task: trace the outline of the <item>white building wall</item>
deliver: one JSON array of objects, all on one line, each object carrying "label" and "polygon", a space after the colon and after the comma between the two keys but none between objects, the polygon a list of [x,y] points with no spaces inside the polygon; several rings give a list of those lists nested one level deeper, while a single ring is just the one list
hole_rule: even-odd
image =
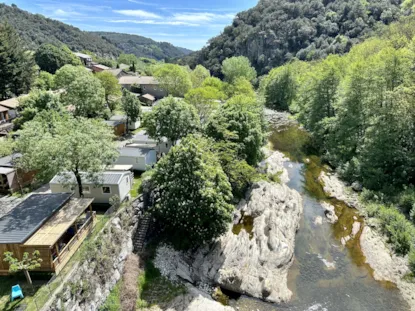
[{"label": "white building wall", "polygon": [[[118,195],[122,201],[125,197],[125,194],[123,198],[122,197],[120,185],[104,185],[97,187],[93,187],[95,186],[86,184],[82,186],[90,187],[90,192],[87,192],[84,187],[84,198],[94,198],[93,203],[109,203],[109,199],[113,196]],[[50,184],[50,188],[52,193],[72,192],[76,198],[80,197],[78,188],[76,185],[72,191],[70,187],[65,187],[61,184]],[[103,193],[102,187],[110,187],[111,193],[107,194],[108,193]]]}]

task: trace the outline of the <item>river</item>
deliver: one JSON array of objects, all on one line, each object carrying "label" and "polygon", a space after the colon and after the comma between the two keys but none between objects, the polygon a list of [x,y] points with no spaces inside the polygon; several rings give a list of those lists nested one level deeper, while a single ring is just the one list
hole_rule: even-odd
[{"label": "river", "polygon": [[[317,179],[323,167],[318,158],[305,151],[308,144],[308,135],[295,125],[279,129],[275,129],[270,137],[270,141],[274,149],[282,152],[291,159],[285,163],[290,179],[288,186],[296,190],[302,195],[304,207],[300,228],[296,236],[295,255],[295,261],[290,270],[288,286],[293,293],[293,298],[290,303],[282,305],[269,304],[264,302],[243,296],[236,300],[231,300],[230,305],[242,311],[272,311],[277,310],[300,311],[404,311],[409,310],[409,306],[402,298],[397,288],[391,283],[374,281],[372,269],[365,263],[365,259],[361,251],[359,240],[361,229],[354,239],[350,240],[344,247],[341,242],[341,238],[351,234],[353,223],[360,221],[362,229],[364,220],[359,215],[357,211],[349,207],[341,201],[330,199],[325,195],[320,184]],[[321,202],[326,202],[335,206],[339,221],[334,225],[327,222]],[[323,224],[314,224],[318,215],[323,218]]]}]

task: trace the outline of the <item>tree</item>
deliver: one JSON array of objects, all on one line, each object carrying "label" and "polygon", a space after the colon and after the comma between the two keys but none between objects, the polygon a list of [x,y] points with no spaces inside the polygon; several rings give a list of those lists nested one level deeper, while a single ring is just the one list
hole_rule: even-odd
[{"label": "tree", "polygon": [[178,145],[172,148],[168,154],[159,161],[155,168],[151,178],[157,189],[157,200],[152,212],[155,217],[163,227],[167,235],[175,245],[184,248],[194,247],[211,241],[225,232],[232,218],[233,207],[230,203],[232,199],[231,187],[226,176],[223,171],[216,155],[210,150],[211,142],[197,135],[189,135]]},{"label": "tree", "polygon": [[13,96],[17,96],[29,92],[32,83],[35,77],[35,63],[31,53],[27,52],[23,49],[23,45],[16,31],[8,23],[4,24],[0,23],[0,99],[6,99]]},{"label": "tree", "polygon": [[215,88],[209,86],[207,87],[201,87],[190,90],[185,96],[185,100],[196,108],[199,114],[200,119],[202,123],[206,122],[213,111],[219,106],[218,101],[224,100],[226,96],[224,93]]},{"label": "tree", "polygon": [[192,84],[189,72],[184,67],[174,64],[165,64],[155,70],[154,75],[160,83],[160,87],[166,91],[170,95],[176,97],[182,97],[192,88]]},{"label": "tree", "polygon": [[114,97],[119,96],[122,94],[121,89],[121,87],[116,77],[114,76],[109,72],[104,71],[96,74],[95,76],[100,80],[101,84],[105,91],[105,97],[107,105],[111,112],[115,109],[114,104],[115,101],[110,97]]},{"label": "tree", "polygon": [[250,81],[249,81],[244,77],[238,77],[231,83],[226,84],[225,87],[226,93],[229,98],[232,97],[239,95],[243,95],[247,97],[253,97],[255,96],[255,92],[252,85]]},{"label": "tree", "polygon": [[0,140],[0,157],[3,157],[11,155],[13,153],[14,145],[15,144],[13,139],[11,138],[6,139]]},{"label": "tree", "polygon": [[205,130],[206,134],[217,141],[229,141],[238,144],[238,151],[240,158],[246,160],[249,165],[256,165],[263,157],[261,149],[264,142],[262,106],[257,103],[255,99],[243,96],[236,96],[223,105],[210,119]]},{"label": "tree", "polygon": [[57,89],[67,89],[71,83],[81,76],[92,76],[92,73],[88,72],[85,67],[80,66],[66,65],[56,71],[56,73],[54,77],[55,87]]},{"label": "tree", "polygon": [[51,44],[43,44],[35,51],[35,59],[37,63],[41,70],[46,71],[53,74],[59,69],[65,65],[70,64],[76,66],[82,66],[80,59],[71,52],[68,47],[64,45],[60,47],[57,47]]},{"label": "tree", "polygon": [[129,69],[131,70],[129,71],[136,72],[136,69],[135,62],[133,62]]},{"label": "tree", "polygon": [[[38,172],[37,177],[42,180],[48,180],[56,174],[69,172],[75,177],[80,196],[83,197],[83,189],[81,176],[84,172],[89,178],[97,178],[97,174],[103,171],[105,167],[112,164],[118,155],[116,147],[112,141],[114,137],[113,130],[100,120],[88,119],[81,117],[75,118],[69,114],[61,115],[57,112],[43,111],[36,116],[32,121],[26,123],[18,133],[19,137],[16,148],[22,155],[18,160],[17,165],[23,169],[29,171],[35,170]],[[67,176],[69,180],[71,176]],[[68,181],[68,185],[72,182]]]},{"label": "tree", "polygon": [[215,77],[209,77],[204,80],[202,84],[202,87],[212,87],[216,89],[221,92],[225,92],[225,88],[226,84],[219,79]]},{"label": "tree", "polygon": [[54,89],[54,76],[51,74],[45,71],[41,71],[35,81],[33,85],[34,87],[39,89],[42,90],[46,90],[46,91]]},{"label": "tree", "polygon": [[180,139],[188,135],[189,134],[197,132],[200,127],[199,117],[195,108],[183,100],[169,96],[160,101],[158,105],[154,107],[152,111],[144,115],[143,125],[147,130],[148,135],[160,141],[165,136],[171,143],[175,144]]},{"label": "tree", "polygon": [[209,70],[204,67],[201,65],[197,65],[193,71],[191,72],[191,76],[192,86],[195,88],[201,87],[204,81],[211,76]]},{"label": "tree", "polygon": [[23,255],[22,260],[15,258],[13,252],[5,252],[3,260],[9,264],[9,272],[13,273],[23,271],[28,283],[32,286],[32,281],[29,272],[30,271],[40,267],[43,260],[40,257],[40,251],[35,250],[30,257],[29,252],[24,252]]},{"label": "tree", "polygon": [[137,121],[141,114],[141,104],[137,97],[133,94],[130,92],[126,90],[123,91],[123,96],[121,101],[122,103],[122,107],[127,117],[127,129],[130,122],[133,123]]},{"label": "tree", "polygon": [[296,89],[297,87],[295,79],[290,66],[283,66],[272,70],[270,73],[265,86],[264,93],[267,106],[274,109],[279,110],[288,111],[294,100],[296,93]]},{"label": "tree", "polygon": [[21,111],[18,117],[13,122],[17,130],[23,126],[24,122],[25,123],[32,120],[37,114],[43,111],[55,111],[61,113],[65,113],[65,111],[62,103],[61,103],[59,95],[53,94],[52,92],[34,89],[28,96],[22,97],[19,101]]},{"label": "tree", "polygon": [[92,118],[104,115],[105,109],[105,91],[101,84],[99,80],[92,75],[82,75],[74,80],[68,87],[66,92],[63,96],[64,102],[68,105],[75,105],[75,110],[74,114],[77,116],[80,116]]},{"label": "tree", "polygon": [[246,80],[251,81],[255,79],[257,75],[255,68],[252,67],[249,59],[243,56],[233,57],[225,59],[222,64],[222,73],[224,76],[226,81],[230,83],[234,82],[238,78],[246,78]]}]

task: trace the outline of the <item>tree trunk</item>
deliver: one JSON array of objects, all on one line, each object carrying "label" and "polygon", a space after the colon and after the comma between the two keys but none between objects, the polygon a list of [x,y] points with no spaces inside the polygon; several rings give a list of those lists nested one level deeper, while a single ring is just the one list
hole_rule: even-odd
[{"label": "tree trunk", "polygon": [[31,286],[33,285],[32,282],[30,275],[28,270],[24,269],[26,270],[23,270],[25,276],[27,281]]},{"label": "tree trunk", "polygon": [[79,194],[82,199],[83,197],[83,189],[81,177],[78,170],[76,170],[74,171],[74,175],[75,175],[78,186]]}]

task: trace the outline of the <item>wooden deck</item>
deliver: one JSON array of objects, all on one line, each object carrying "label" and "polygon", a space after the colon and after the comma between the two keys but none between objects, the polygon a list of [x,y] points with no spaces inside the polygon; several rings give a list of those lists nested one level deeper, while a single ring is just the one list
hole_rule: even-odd
[{"label": "wooden deck", "polygon": [[57,275],[63,269],[70,259],[75,253],[86,238],[93,229],[96,223],[96,218],[95,213],[84,223],[82,227],[78,229],[78,232],[59,253],[58,257],[53,260],[53,267]]}]

